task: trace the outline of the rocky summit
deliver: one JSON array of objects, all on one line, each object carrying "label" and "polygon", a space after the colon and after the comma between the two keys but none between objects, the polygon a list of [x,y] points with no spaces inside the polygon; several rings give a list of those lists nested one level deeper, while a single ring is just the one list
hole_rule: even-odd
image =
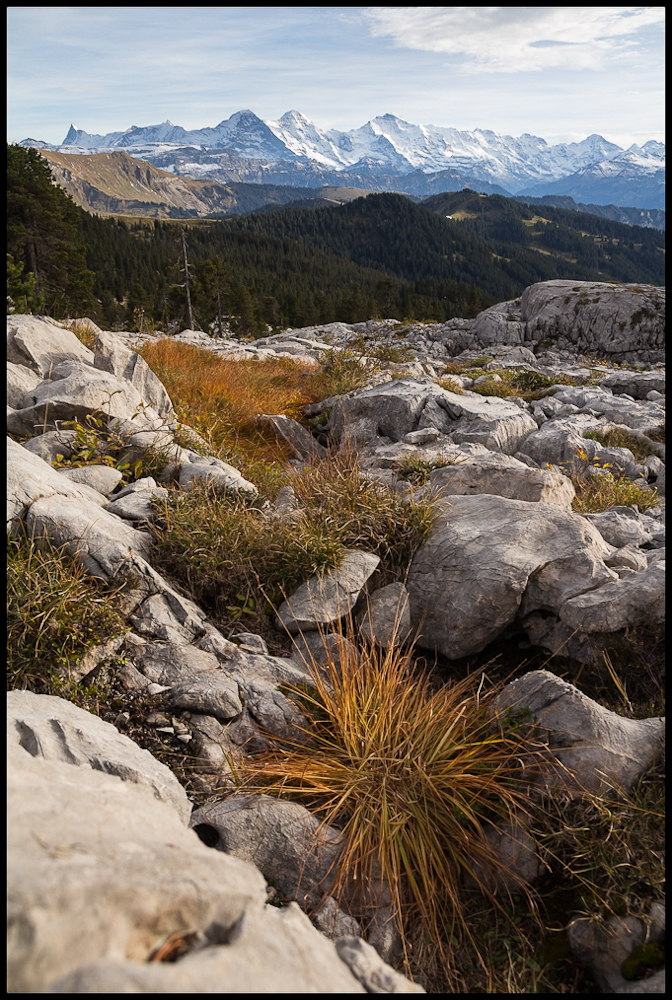
[{"label": "rocky summit", "polygon": [[[552,656],[560,650],[589,671],[634,627],[661,628],[664,616],[665,542],[665,448],[664,288],[553,281],[530,286],[519,299],[487,309],[475,319],[426,324],[379,320],[284,331],[246,342],[185,330],[174,338],[234,360],[286,358],[305,369],[354,357],[364,376],[361,387],[310,405],[301,424],[283,414],[259,414],[298,470],[354,453],[362,479],[403,498],[432,497],[434,526],[413,556],[406,580],[378,582],[379,557],[360,546],[347,550],[339,566],[309,579],[277,603],[275,626],[286,643],[285,655],[271,655],[263,637],[238,626],[225,635],[198,604],[152,565],[154,500],[204,483],[251,502],[259,487],[215,454],[196,431],[179,424],[166,388],[133,348],[150,336],[106,331],[80,320],[96,338],[90,350],[65,325],[43,316],[8,315],[8,533],[52,540],[99,580],[132,582],[124,598],[125,632],[90,649],[65,680],[87,683],[105,664],[123,698],[154,700],[146,723],[180,741],[192,762],[189,796],[170,768],[125,735],[123,709],[104,720],[58,697],[14,689],[8,694],[9,902],[8,992],[425,992],[398,971],[400,944],[381,885],[379,915],[364,924],[351,887],[337,898],[325,890],[342,838],[296,801],[236,793],[236,763],[275,735],[301,742],[306,711],[287,686],[315,684],[308,665],[347,655],[348,642],[391,647],[413,633],[422,652],[450,665],[510,638],[548,653],[550,668],[531,670],[503,687],[495,706],[502,719],[520,712],[545,746],[545,766],[527,777],[537,796],[631,788],[664,751],[664,718],[630,718],[605,708],[554,672]],[[570,953],[591,971],[602,992],[663,992],[664,971],[633,983],[621,973],[634,948],[664,936],[664,901],[649,913],[613,920],[610,933],[586,917],[571,924]],[[161,457],[156,474],[125,482],[112,460],[67,467],[77,447],[76,424],[92,414],[125,445],[126,468],[149,451]],[[641,498],[587,513],[575,510],[578,484],[615,474]],[[527,835],[500,828],[496,839],[519,884],[534,884],[542,869]],[[300,514],[301,502],[287,486],[263,516],[290,521]],[[359,624],[346,640],[340,625],[345,616]]]}]

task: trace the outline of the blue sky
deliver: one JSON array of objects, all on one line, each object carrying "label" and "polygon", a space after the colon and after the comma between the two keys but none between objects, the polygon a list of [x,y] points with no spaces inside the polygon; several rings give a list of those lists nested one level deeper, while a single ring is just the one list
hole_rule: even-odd
[{"label": "blue sky", "polygon": [[60,144],[71,123],[89,132],[103,133],[169,120],[188,129],[214,125],[247,107],[266,121],[296,109],[322,127],[348,130],[388,112],[419,124],[486,129],[517,136],[528,131],[552,143],[579,140],[595,132],[623,146],[664,138],[664,7],[8,7],[8,142],[30,137]]}]

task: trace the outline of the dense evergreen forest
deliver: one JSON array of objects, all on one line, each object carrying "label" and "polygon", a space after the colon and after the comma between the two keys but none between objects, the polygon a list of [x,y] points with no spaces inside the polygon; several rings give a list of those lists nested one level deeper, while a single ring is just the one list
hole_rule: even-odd
[{"label": "dense evergreen forest", "polygon": [[[261,333],[265,328],[366,320],[374,316],[443,320],[457,316],[471,317],[492,303],[517,296],[529,283],[556,277],[663,283],[663,233],[657,232],[650,243],[640,235],[652,233],[589,216],[593,228],[581,233],[582,220],[572,229],[554,212],[577,219],[577,213],[543,207],[545,247],[535,243],[535,233],[520,215],[488,198],[492,211],[466,212],[460,221],[444,219],[444,207],[417,205],[401,195],[371,195],[338,207],[266,211],[226,220],[159,221],[103,218],[84,212],[53,182],[47,162],[34,150],[8,146],[8,293],[17,311],[44,311],[53,316],[88,315],[106,327],[177,329],[187,325],[186,287],[189,283],[194,325],[209,330],[221,317],[239,334]],[[509,199],[499,199],[530,215],[532,210]]]}]

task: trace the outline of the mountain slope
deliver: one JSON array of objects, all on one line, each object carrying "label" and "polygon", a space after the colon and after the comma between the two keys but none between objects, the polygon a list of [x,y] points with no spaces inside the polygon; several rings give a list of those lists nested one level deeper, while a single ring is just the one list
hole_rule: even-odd
[{"label": "mountain slope", "polygon": [[[544,239],[539,239],[533,226],[524,223],[533,219],[535,210],[502,196],[480,196],[469,190],[416,205],[402,195],[374,194],[338,208],[328,208],[313,212],[289,208],[239,217],[227,223],[232,229],[300,241],[327,253],[342,255],[360,266],[374,268],[411,282],[438,282],[451,280],[474,286],[500,301],[517,296],[530,283],[554,278],[635,281],[664,285],[664,235],[657,231],[635,228],[574,212],[545,208],[545,215],[554,215],[543,228]],[[462,205],[463,222],[442,218],[453,213],[444,208]],[[488,205],[487,211],[479,212],[480,205]]]},{"label": "mountain slope", "polygon": [[[49,162],[54,179],[83,209],[99,214],[137,215],[149,218],[167,218],[225,216],[256,210],[274,204],[284,204],[298,199],[315,197],[315,189],[268,185],[236,183],[224,184],[208,179],[197,179],[176,175],[120,151],[82,155],[39,149],[40,154]],[[327,198],[340,203],[350,197],[341,189],[325,188]],[[352,197],[366,193],[358,190]],[[336,190],[341,192],[338,196],[332,193]]]}]

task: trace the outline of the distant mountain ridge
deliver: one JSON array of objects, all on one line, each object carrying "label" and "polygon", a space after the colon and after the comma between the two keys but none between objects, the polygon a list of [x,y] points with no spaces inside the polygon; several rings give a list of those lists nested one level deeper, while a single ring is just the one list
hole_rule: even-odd
[{"label": "distant mountain ridge", "polygon": [[648,208],[664,208],[665,146],[653,140],[625,150],[595,133],[580,142],[550,145],[542,138],[525,133],[518,138],[480,129],[471,131],[410,123],[390,113],[377,117],[358,128],[347,131],[320,128],[297,111],[289,111],[277,120],[263,121],[251,110],[242,110],[213,127],[191,130],[167,122],[103,135],[90,134],[72,125],[60,147],[29,138],[20,143],[47,150],[82,154],[120,150],[180,175],[226,182],[230,180],[288,184],[315,187],[331,184],[403,191],[423,196],[439,192],[431,181],[447,171],[459,186],[487,185],[485,193],[520,194],[568,194],[576,200]]}]

